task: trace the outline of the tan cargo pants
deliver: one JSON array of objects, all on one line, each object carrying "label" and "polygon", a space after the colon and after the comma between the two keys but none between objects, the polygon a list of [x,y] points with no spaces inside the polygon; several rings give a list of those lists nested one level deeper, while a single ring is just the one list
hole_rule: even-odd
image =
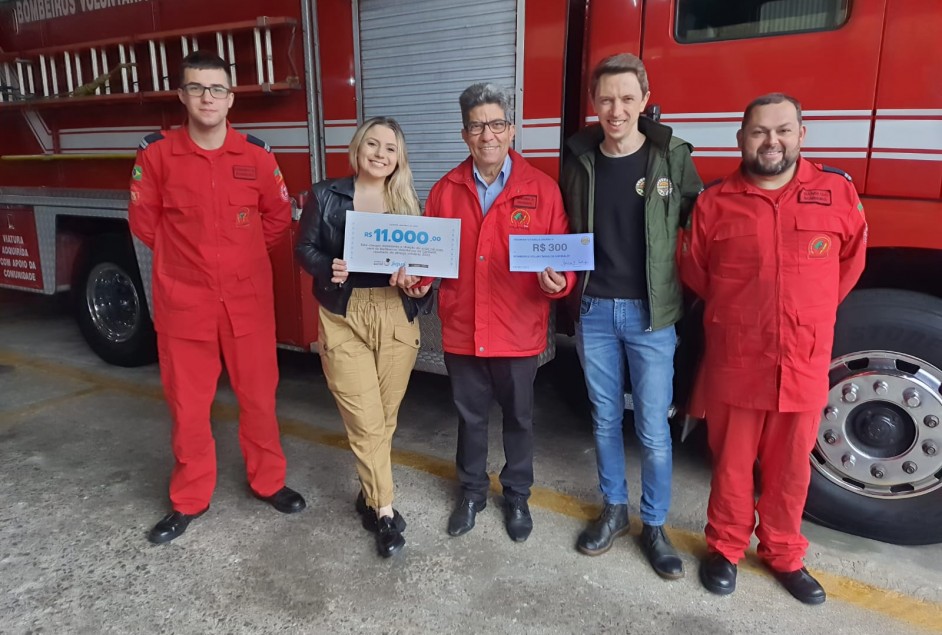
[{"label": "tan cargo pants", "polygon": [[419,320],[409,323],[398,290],[391,288],[355,288],[348,303],[346,318],[319,307],[319,338],[322,364],[327,383],[335,398],[347,432],[349,442],[357,461],[357,470],[367,504],[375,510],[393,503],[393,486],[391,462],[391,443],[401,402],[404,396],[420,345]]}]

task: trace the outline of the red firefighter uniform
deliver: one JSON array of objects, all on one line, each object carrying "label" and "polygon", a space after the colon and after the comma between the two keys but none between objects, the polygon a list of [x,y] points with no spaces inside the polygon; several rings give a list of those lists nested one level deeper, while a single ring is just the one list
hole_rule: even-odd
[{"label": "red firefighter uniform", "polygon": [[[704,325],[706,346],[699,389],[705,399],[709,442],[715,460],[706,533],[709,548],[736,564],[744,555],[759,512],[759,555],[775,570],[786,572],[800,569],[808,542],[800,535],[800,521],[810,479],[809,454],[813,447],[821,411],[827,400],[829,368],[837,307],[859,279],[865,260],[866,230],[863,207],[847,174],[799,159],[794,178],[780,190],[766,191],[751,184],[740,171],[707,188],[699,197],[688,233],[681,248],[680,269],[683,281],[705,301]],[[762,476],[761,494],[756,505],[752,469],[757,458]]]},{"label": "red firefighter uniform", "polygon": [[216,480],[215,448],[209,417],[221,369],[220,352],[240,405],[239,436],[250,486],[259,496],[270,496],[283,487],[286,467],[275,416],[275,392],[278,380],[272,274],[268,251],[283,236],[291,221],[290,203],[278,165],[264,142],[228,128],[224,145],[215,151],[203,150],[190,139],[185,126],[147,136],[141,144],[132,174],[129,219],[132,232],[153,251],[152,297],[162,380],[173,420],[172,445],[176,461],[169,492],[175,511],[195,515],[208,506]]},{"label": "red firefighter uniform", "polygon": [[[520,357],[538,355],[545,350],[550,304],[547,300],[565,297],[573,288],[576,278],[574,272],[565,272],[566,288],[550,296],[541,290],[536,273],[511,272],[509,266],[509,236],[516,234],[528,235],[563,234],[570,232],[557,183],[534,168],[519,154],[511,150],[512,169],[507,183],[486,214],[482,214],[478,193],[474,182],[470,157],[447,174],[431,189],[426,205],[426,216],[461,219],[459,278],[442,280],[439,292],[439,314],[441,318],[443,347],[449,353],[482,357]],[[427,284],[432,279],[423,279],[419,284]]]}]

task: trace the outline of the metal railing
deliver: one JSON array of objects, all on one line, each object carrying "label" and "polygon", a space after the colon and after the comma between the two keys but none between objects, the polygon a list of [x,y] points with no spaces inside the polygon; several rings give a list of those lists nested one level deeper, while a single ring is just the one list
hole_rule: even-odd
[{"label": "metal railing", "polygon": [[[191,52],[215,45],[215,52],[228,63],[233,85],[238,92],[252,89],[265,92],[299,87],[299,76],[293,57],[297,21],[293,18],[261,16],[251,21],[228,23],[199,28],[160,32],[22,52],[0,53],[0,104],[50,102],[79,98],[115,96],[150,96],[168,93],[176,89],[176,81],[172,76],[179,62]],[[287,53],[277,56],[273,44],[273,31],[278,37],[281,31],[287,31]],[[240,76],[248,83],[238,85]]]}]

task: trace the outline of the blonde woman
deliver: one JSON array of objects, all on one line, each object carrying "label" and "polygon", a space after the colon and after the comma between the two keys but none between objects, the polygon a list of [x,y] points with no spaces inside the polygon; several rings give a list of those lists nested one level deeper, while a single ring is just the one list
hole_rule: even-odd
[{"label": "blonde woman", "polygon": [[421,342],[417,314],[430,311],[429,286],[414,288],[419,279],[400,270],[392,275],[349,272],[342,258],[346,211],[417,215],[421,213],[413,182],[402,131],[395,119],[379,117],[367,120],[358,128],[350,144],[349,157],[354,176],[325,180],[315,184],[302,214],[295,254],[300,265],[314,277],[313,293],[319,304],[319,339],[323,371],[339,408],[354,455],[361,487],[355,506],[366,528],[375,532],[378,551],[384,558],[397,554],[404,545],[405,520],[393,507],[393,486],[391,464],[391,440],[397,424],[397,416]]}]

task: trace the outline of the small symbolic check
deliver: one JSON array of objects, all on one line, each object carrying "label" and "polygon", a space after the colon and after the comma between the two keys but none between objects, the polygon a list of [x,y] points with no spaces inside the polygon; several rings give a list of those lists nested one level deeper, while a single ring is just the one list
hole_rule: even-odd
[{"label": "small symbolic check", "polygon": [[538,272],[550,267],[557,271],[590,271],[594,269],[594,244],[593,233],[584,234],[510,235],[510,271],[521,272]]}]

